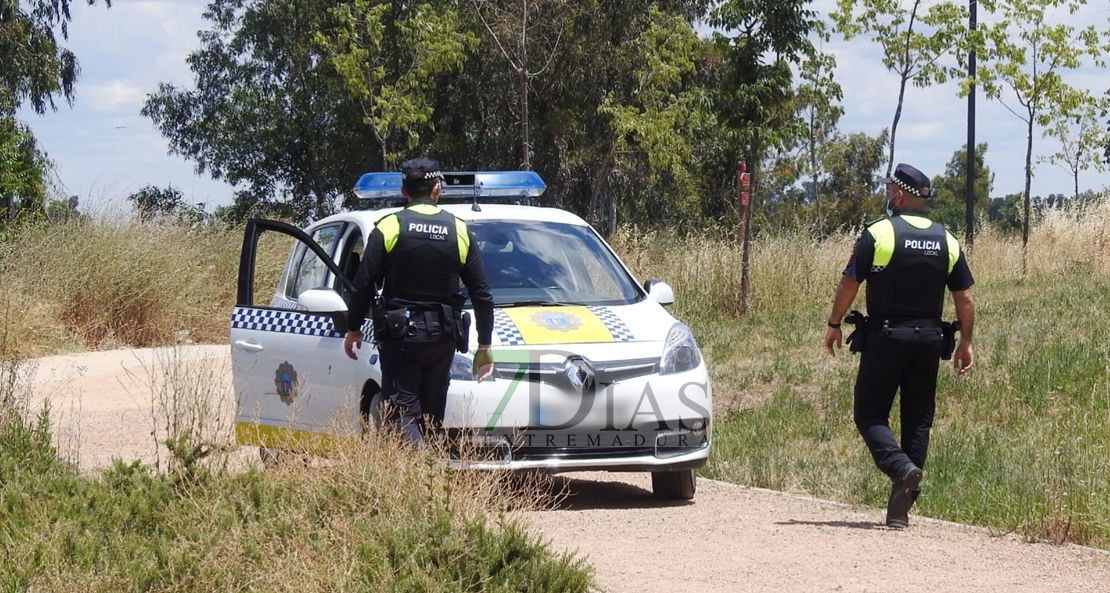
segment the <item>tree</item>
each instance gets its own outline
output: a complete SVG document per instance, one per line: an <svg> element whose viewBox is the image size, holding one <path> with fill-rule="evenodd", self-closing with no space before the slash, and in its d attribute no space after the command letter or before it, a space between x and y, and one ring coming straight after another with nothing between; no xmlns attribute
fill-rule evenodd
<svg viewBox="0 0 1110 593"><path fill-rule="evenodd" d="M12 116L0 117L0 222L5 222L9 225L14 223L22 213L34 213L43 211L47 195L47 177L53 165L39 147L30 130Z"/></svg>
<svg viewBox="0 0 1110 593"><path fill-rule="evenodd" d="M1105 96L1096 98L1086 91L1080 91L1080 98L1075 109L1053 113L1043 136L1055 138L1060 144L1056 153L1038 158L1038 162L1048 162L1058 165L1072 176L1074 187L1074 197L1079 197L1079 173L1093 167L1100 172L1105 170L1104 161L1100 158L1099 149L1106 146L1110 135L1101 127L1101 119L1105 117L1110 106L1110 99Z"/></svg>
<svg viewBox="0 0 1110 593"><path fill-rule="evenodd" d="M824 151L837 132L837 125L845 109L837 104L843 97L842 89L832 76L836 66L835 55L816 52L811 58L804 61L800 71L801 82L796 93L796 101L806 125L806 134L803 144L803 151L798 163L798 171L811 175L810 198L816 211L816 228L823 229L821 193L821 179Z"/></svg>
<svg viewBox="0 0 1110 593"><path fill-rule="evenodd" d="M1008 233L1019 233L1023 227L1022 204L1024 197L1020 192L1003 197L992 199L989 211L989 219L1002 231Z"/></svg>
<svg viewBox="0 0 1110 593"><path fill-rule="evenodd" d="M557 0L520 0L516 2L500 2L489 0L472 0L474 9L486 32L508 64L510 69L519 82L519 113L522 167L527 170L532 170L532 148L529 102L534 80L549 71L553 59L557 56L562 36L566 7L570 3ZM538 50L539 60L534 59Z"/></svg>
<svg viewBox="0 0 1110 593"><path fill-rule="evenodd" d="M399 155L390 151L390 140L399 134L405 137L404 149L409 152L419 144L421 129L427 126L434 110L429 96L438 75L461 70L467 52L479 42L472 34L459 28L457 11L449 2L421 3L400 11L392 1L374 0L355 0L328 9L335 28L316 34L316 43L343 80L347 96L363 111L363 122L371 130L381 149L381 160L384 169L393 169Z"/></svg>
<svg viewBox="0 0 1110 593"><path fill-rule="evenodd" d="M835 198L825 219L826 230L837 230L845 228L858 228L868 220L880 215L883 198L879 172L885 162L884 148L889 144L888 133L885 129L877 137L871 137L863 133L856 133L836 136L826 149L823 159L823 167L826 173L823 178L821 191Z"/></svg>
<svg viewBox="0 0 1110 593"><path fill-rule="evenodd" d="M0 64L4 65L0 70L0 114L10 114L25 101L29 101L36 113L43 114L47 108L56 109L55 98L60 96L72 104L74 85L80 74L77 58L71 51L60 46L55 34L56 29L60 30L63 39L68 39L68 25L71 19L70 10L73 0L0 0ZM85 0L89 6L95 5L97 0ZM111 0L105 0L105 5L111 7Z"/></svg>
<svg viewBox="0 0 1110 593"><path fill-rule="evenodd" d="M1080 106L1083 96L1063 80L1062 71L1078 69L1089 56L1096 66L1104 67L1100 36L1094 25L1080 28L1064 23L1051 24L1044 21L1049 9L1065 9L1072 13L1085 4L1084 0L997 0L994 12L1000 19L995 23L980 26L981 39L974 40L985 47L986 64L978 70L979 83L989 99L998 100L1027 126L1024 198L1022 233L1023 249L1023 271L1026 266L1031 209L1030 194L1033 171L1033 132L1035 126L1048 126L1055 114L1072 113ZM1003 92L1012 93L1012 100L1004 99Z"/></svg>
<svg viewBox="0 0 1110 593"><path fill-rule="evenodd" d="M967 144L958 149L946 165L944 174L936 176L932 179L929 206L931 217L944 225L954 234L959 234L966 224ZM979 212L987 212L991 205L990 196L995 176L985 164L985 154L989 145L985 143L978 143L975 150L974 199L975 210Z"/></svg>
<svg viewBox="0 0 1110 593"><path fill-rule="evenodd" d="M831 14L837 30L848 40L869 33L882 48L884 66L899 77L899 93L889 137L889 149L886 174L889 178L894 161L895 143L907 85L911 81L917 88L948 81L950 71L940 60L953 50L964 33L967 11L963 6L950 1L939 2L925 8L923 0L911 0L909 8L904 8L900 0L837 0L838 9Z"/></svg>
<svg viewBox="0 0 1110 593"><path fill-rule="evenodd" d="M159 216L170 215L176 215L187 207L184 196L181 191L171 185L164 188L153 185L148 185L127 196L126 200L131 203L139 214L141 221L148 222Z"/></svg>
<svg viewBox="0 0 1110 593"><path fill-rule="evenodd" d="M814 49L809 34L817 28L816 13L802 0L726 0L712 8L708 20L709 25L728 33L714 33L714 44L722 62L720 85L716 98L718 121L733 134L738 144L744 147L745 160L752 165L751 187L758 189L758 169L768 149L781 149L801 135L802 123L794 106L792 65L798 65L805 57L813 55ZM743 239L741 291L742 295L741 312L750 311L749 245L754 200L743 221Z"/></svg>
<svg viewBox="0 0 1110 593"><path fill-rule="evenodd" d="M697 74L697 60L701 55L703 44L688 21L679 16L666 14L654 6L650 10L650 25L635 39L623 47L616 59L636 82L626 93L619 89L611 90L598 108L598 113L608 116L614 139L610 156L640 153L646 160L645 182L658 185L668 178L679 190L674 206L681 211L696 209L697 200L704 191L694 170L695 150L692 141L697 131L715 127L716 120L709 107L709 94L705 88L691 85L689 80ZM597 199L605 180L604 176L595 181L590 213L596 213Z"/></svg>
<svg viewBox="0 0 1110 593"><path fill-rule="evenodd" d="M289 204L300 222L330 215L338 197L353 197L350 189L361 172L385 168L379 152L366 151L376 142L364 122L365 114L357 103L347 99L347 81L335 69L328 53L318 43L318 34L331 35L334 24L327 10L343 3L339 0L261 0L247 4L240 0L212 0L204 14L212 28L199 33L201 47L186 58L195 78L195 90L162 83L148 99L141 113L151 119L169 141L170 152L194 161L197 174L206 173L240 187L234 198L244 212L262 211L274 204Z"/></svg>

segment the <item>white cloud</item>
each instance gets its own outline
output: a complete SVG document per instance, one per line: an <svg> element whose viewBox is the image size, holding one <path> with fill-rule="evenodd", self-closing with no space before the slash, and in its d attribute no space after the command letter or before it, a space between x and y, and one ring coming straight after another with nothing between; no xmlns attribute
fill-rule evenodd
<svg viewBox="0 0 1110 593"><path fill-rule="evenodd" d="M106 83L102 82L81 85L81 90L78 100L82 105L99 112L112 112L127 111L134 113L140 109L146 95L145 91L134 83L127 80L114 80Z"/></svg>

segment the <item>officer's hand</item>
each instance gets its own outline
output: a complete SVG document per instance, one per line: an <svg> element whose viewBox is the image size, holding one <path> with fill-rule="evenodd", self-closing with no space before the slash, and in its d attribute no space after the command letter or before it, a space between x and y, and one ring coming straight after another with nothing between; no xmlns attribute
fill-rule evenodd
<svg viewBox="0 0 1110 593"><path fill-rule="evenodd" d="M352 330L347 332L344 344L344 349L348 357L354 360L357 360L357 356L355 352L355 348L360 349L363 339L363 335L361 331L356 331Z"/></svg>
<svg viewBox="0 0 1110 593"><path fill-rule="evenodd" d="M842 330L839 328L828 328L825 336L824 343L826 350L831 356L835 357L836 355L834 348L839 349L841 348L842 338Z"/></svg>
<svg viewBox="0 0 1110 593"><path fill-rule="evenodd" d="M489 346L480 346L475 353L472 369L472 374L476 375L479 383L491 377L494 370L492 353Z"/></svg>
<svg viewBox="0 0 1110 593"><path fill-rule="evenodd" d="M970 343L961 341L957 347L953 355L953 365L959 375L964 375L971 369L974 363L974 355L972 347Z"/></svg>

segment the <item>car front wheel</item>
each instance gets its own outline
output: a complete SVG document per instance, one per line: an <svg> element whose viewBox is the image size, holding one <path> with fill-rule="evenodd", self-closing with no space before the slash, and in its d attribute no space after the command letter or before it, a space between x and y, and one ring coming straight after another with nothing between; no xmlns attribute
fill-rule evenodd
<svg viewBox="0 0 1110 593"><path fill-rule="evenodd" d="M692 500L696 491L696 470L689 470L652 472L652 485L653 495L657 498L669 500Z"/></svg>

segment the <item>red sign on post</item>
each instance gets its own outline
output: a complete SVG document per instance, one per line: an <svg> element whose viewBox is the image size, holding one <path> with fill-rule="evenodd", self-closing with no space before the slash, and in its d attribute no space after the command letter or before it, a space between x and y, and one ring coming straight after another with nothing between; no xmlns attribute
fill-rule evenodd
<svg viewBox="0 0 1110 593"><path fill-rule="evenodd" d="M746 172L746 163L742 162L737 162L737 173L739 200L741 207L748 207L750 200L749 192L743 190L750 188L750 173Z"/></svg>

